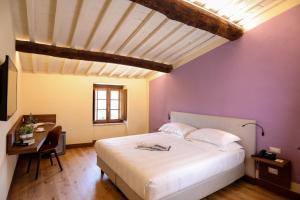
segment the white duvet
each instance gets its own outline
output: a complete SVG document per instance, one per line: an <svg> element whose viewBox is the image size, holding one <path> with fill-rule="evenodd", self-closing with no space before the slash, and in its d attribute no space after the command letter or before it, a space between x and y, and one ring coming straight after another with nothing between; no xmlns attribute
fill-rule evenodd
<svg viewBox="0 0 300 200"><path fill-rule="evenodd" d="M145 134L107 139L97 141L95 145L96 151L99 157L104 161L141 197L148 200L154 200L162 198L170 194L200 182L212 176L240 165L244 160L244 150L240 149L225 152L220 150L215 146L208 143L196 141L187 141L174 135L162 133ZM171 145L170 151L151 151L135 149L136 145L141 143L156 143L166 145Z"/></svg>

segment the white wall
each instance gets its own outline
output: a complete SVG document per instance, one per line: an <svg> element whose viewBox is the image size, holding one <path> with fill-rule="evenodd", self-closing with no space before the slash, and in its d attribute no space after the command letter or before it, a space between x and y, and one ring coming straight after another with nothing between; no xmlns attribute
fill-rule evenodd
<svg viewBox="0 0 300 200"><path fill-rule="evenodd" d="M0 200L6 199L12 178L17 160L17 156L10 156L6 155L6 137L7 133L12 126L20 115L20 82L21 72L19 69L18 91L19 95L18 96L18 109L17 111L10 120L6 122L0 121ZM18 60L16 59L14 43L14 33L13 29L11 13L10 11L9 0L0 0L0 25L1 29L0 34L0 64L5 60L5 55L9 55L15 63L20 70Z"/></svg>
<svg viewBox="0 0 300 200"><path fill-rule="evenodd" d="M103 138L148 132L148 84L148 80L136 79L120 79L84 76L40 74L23 73L22 78L22 113L27 114L31 113L36 114L57 114L57 124L60 124L67 133L67 144L84 143ZM128 123L119 125L93 125L92 120L93 83L104 83L126 85L128 92L128 103L127 114Z"/></svg>

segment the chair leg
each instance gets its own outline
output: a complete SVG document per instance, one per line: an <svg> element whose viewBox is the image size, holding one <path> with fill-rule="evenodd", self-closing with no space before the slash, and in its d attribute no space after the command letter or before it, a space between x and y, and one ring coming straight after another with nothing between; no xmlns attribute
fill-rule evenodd
<svg viewBox="0 0 300 200"><path fill-rule="evenodd" d="M54 152L55 154L55 156L59 165L61 171L63 171L63 168L62 167L59 159L56 151Z"/></svg>
<svg viewBox="0 0 300 200"><path fill-rule="evenodd" d="M51 163L51 166L53 166L52 154L50 152L49 157Z"/></svg>
<svg viewBox="0 0 300 200"><path fill-rule="evenodd" d="M35 179L37 180L39 175L39 171L40 163L41 155L42 154L38 153L37 163L36 174Z"/></svg>
<svg viewBox="0 0 300 200"><path fill-rule="evenodd" d="M101 179L102 179L104 175L104 172L101 168Z"/></svg>
<svg viewBox="0 0 300 200"><path fill-rule="evenodd" d="M30 156L27 168L27 171L25 172L29 173L32 161L32 156Z"/></svg>

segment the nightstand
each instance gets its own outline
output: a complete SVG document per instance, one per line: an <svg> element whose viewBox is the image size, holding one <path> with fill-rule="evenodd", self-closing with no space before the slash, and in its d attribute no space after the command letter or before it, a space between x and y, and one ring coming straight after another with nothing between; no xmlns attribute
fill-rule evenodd
<svg viewBox="0 0 300 200"><path fill-rule="evenodd" d="M291 185L291 162L288 160L279 158L284 162L278 162L276 161L263 158L256 155L252 155L252 158L255 160L256 164L256 170L258 170L258 179L263 181L269 184L271 184L282 187L288 189L290 189Z"/></svg>

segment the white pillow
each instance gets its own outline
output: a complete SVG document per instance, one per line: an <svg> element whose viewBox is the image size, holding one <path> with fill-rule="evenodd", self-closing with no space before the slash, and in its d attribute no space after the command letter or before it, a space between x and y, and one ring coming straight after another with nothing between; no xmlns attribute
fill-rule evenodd
<svg viewBox="0 0 300 200"><path fill-rule="evenodd" d="M232 142L234 143L231 143L227 145L219 147L219 150L224 151L232 151L240 149L243 149L243 146L242 146L236 142Z"/></svg>
<svg viewBox="0 0 300 200"><path fill-rule="evenodd" d="M234 142L242 140L237 136L227 132L221 130L209 128L203 128L192 132L187 136L187 138L197 140L203 141L214 144L218 146L224 146Z"/></svg>
<svg viewBox="0 0 300 200"><path fill-rule="evenodd" d="M186 124L180 123L171 122L163 125L159 128L159 131L171 134L174 134L178 136L183 137L187 135L187 134L196 130L198 130L194 127L190 126Z"/></svg>

